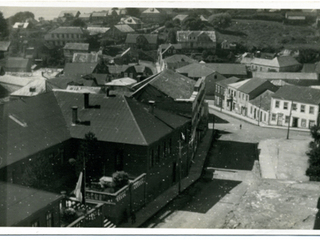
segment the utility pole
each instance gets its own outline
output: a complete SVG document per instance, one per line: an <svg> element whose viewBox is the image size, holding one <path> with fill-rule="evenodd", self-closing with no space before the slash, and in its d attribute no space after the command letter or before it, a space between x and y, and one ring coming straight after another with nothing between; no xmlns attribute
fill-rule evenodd
<svg viewBox="0 0 320 240"><path fill-rule="evenodd" d="M292 112L293 104L293 99L291 102L291 106L290 111L288 123L287 135L287 139L289 139L290 124Z"/></svg>

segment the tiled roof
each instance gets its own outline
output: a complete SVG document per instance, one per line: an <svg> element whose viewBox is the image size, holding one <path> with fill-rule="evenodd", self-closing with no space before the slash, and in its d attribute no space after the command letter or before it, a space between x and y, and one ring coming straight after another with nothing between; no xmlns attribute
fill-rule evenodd
<svg viewBox="0 0 320 240"><path fill-rule="evenodd" d="M216 36L215 31L177 31L177 41L180 42L185 42L194 41L194 39L190 40L189 37L191 35L197 38L198 37L203 34L205 34L213 41L211 42L216 42Z"/></svg>
<svg viewBox="0 0 320 240"><path fill-rule="evenodd" d="M269 87L273 87L273 83L272 85L268 80L264 79L256 78L255 78L248 79L250 80L238 88L238 92L239 91L249 94L260 86L265 83L267 83L271 86ZM274 88L275 90L279 88Z"/></svg>
<svg viewBox="0 0 320 240"><path fill-rule="evenodd" d="M251 61L252 64L262 65L266 66L275 67L284 67L291 66L300 65L300 63L290 56L279 56L281 57L276 57L272 59L257 58L253 58Z"/></svg>
<svg viewBox="0 0 320 240"><path fill-rule="evenodd" d="M124 24L122 25L115 25L114 27L116 28L120 31L124 33L132 33L136 31L129 26L129 25Z"/></svg>
<svg viewBox="0 0 320 240"><path fill-rule="evenodd" d="M48 205L61 199L62 197L61 195L40 190L9 183L5 182L0 182L0 212L2 213L2 217L0 219L0 226L12 226L31 216L33 214L43 209L48 206Z"/></svg>
<svg viewBox="0 0 320 240"><path fill-rule="evenodd" d="M107 27L87 27L86 31L87 30L88 31L90 35L98 34L99 33L104 33L106 32L111 28Z"/></svg>
<svg viewBox="0 0 320 240"><path fill-rule="evenodd" d="M66 44L63 49L77 50L88 51L89 49L89 43L66 43Z"/></svg>
<svg viewBox="0 0 320 240"><path fill-rule="evenodd" d="M269 90L264 91L262 94L251 100L250 101L251 104L260 108L266 111L268 111L270 110L271 98L274 94L275 93Z"/></svg>
<svg viewBox="0 0 320 240"><path fill-rule="evenodd" d="M53 33L62 33L77 34L83 34L83 29L82 31L81 27L59 27L55 29L50 32L50 34Z"/></svg>
<svg viewBox="0 0 320 240"><path fill-rule="evenodd" d="M292 85L285 85L278 90L273 97L273 98L286 100L309 104L316 104L316 105L320 104L320 90L312 88L306 87L300 87Z"/></svg>
<svg viewBox="0 0 320 240"><path fill-rule="evenodd" d="M216 84L220 84L219 85L224 87L228 87L229 84L235 83L239 81L240 81L240 79L236 77L229 77L231 78L224 79L220 81L216 82Z"/></svg>
<svg viewBox="0 0 320 240"><path fill-rule="evenodd" d="M31 60L30 59L26 59L18 57L9 57L7 60L6 64L6 68L15 68L26 69L30 63Z"/></svg>
<svg viewBox="0 0 320 240"><path fill-rule="evenodd" d="M11 43L10 41L0 41L0 51L8 51L8 49Z"/></svg>
<svg viewBox="0 0 320 240"><path fill-rule="evenodd" d="M166 69L160 73L152 76L137 84L140 89L134 88L138 90L134 94L138 93L143 90L145 86L149 84L173 99L189 99L193 92L196 81L182 75L173 71Z"/></svg>
<svg viewBox="0 0 320 240"><path fill-rule="evenodd" d="M90 74L95 70L98 64L96 63L83 63L78 62L74 63L66 63L64 70L64 75L68 77L69 76L80 76Z"/></svg>
<svg viewBox="0 0 320 240"><path fill-rule="evenodd" d="M136 41L136 40L138 36L142 36L146 38L149 44L156 44L158 40L158 35L156 34L128 34L126 40L127 45L129 43L134 43L135 45Z"/></svg>
<svg viewBox="0 0 320 240"><path fill-rule="evenodd" d="M257 71L252 73L254 78L255 77L256 77L273 80L281 79L282 80L290 79L299 80L318 80L318 74L314 72L312 73L293 72L263 72Z"/></svg>
<svg viewBox="0 0 320 240"><path fill-rule="evenodd" d="M218 63L205 63L206 66L210 68L211 68L217 72L218 72L223 75L241 75L246 76L247 74L246 68L245 65L240 64Z"/></svg>
<svg viewBox="0 0 320 240"><path fill-rule="evenodd" d="M199 63L195 63L176 69L176 72L181 73L185 73L189 76L188 77L194 78L198 78L207 76L215 72L216 71L211 68L210 68L203 64Z"/></svg>

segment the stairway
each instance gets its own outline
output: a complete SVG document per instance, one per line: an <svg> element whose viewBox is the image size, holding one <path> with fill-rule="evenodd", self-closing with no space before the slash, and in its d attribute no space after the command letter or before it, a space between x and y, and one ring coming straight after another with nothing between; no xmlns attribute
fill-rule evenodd
<svg viewBox="0 0 320 240"><path fill-rule="evenodd" d="M104 225L103 223L104 227L105 228L116 228L116 224L115 226L111 221L106 218L104 221Z"/></svg>

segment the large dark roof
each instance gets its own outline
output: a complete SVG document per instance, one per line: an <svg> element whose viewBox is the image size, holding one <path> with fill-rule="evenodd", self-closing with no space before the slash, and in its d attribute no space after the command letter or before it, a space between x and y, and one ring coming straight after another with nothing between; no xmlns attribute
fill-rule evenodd
<svg viewBox="0 0 320 240"><path fill-rule="evenodd" d="M149 44L156 44L158 40L158 35L156 34L127 34L126 43L128 44L132 43L130 44L135 44L138 36L142 36L145 37Z"/></svg>
<svg viewBox="0 0 320 240"><path fill-rule="evenodd" d="M87 75L93 73L96 68L98 64L99 63L87 63L77 62L75 63L66 63L64 70L64 75L68 77L71 76L78 76Z"/></svg>
<svg viewBox="0 0 320 240"><path fill-rule="evenodd" d="M194 86L196 83L196 81L182 75L171 70L166 69L160 73L153 76L137 84L140 88L135 92L138 92L143 91L144 87L148 85L149 84L173 99L189 99L191 96L194 90Z"/></svg>
<svg viewBox="0 0 320 240"><path fill-rule="evenodd" d="M206 63L205 65L210 68L211 68L216 71L223 75L247 75L247 73L245 65L240 64L226 63Z"/></svg>
<svg viewBox="0 0 320 240"><path fill-rule="evenodd" d="M257 88L266 82L268 82L268 80L264 79L257 78L253 78L251 79L247 82L238 88L238 92L239 91L249 94ZM272 85L271 82L270 84Z"/></svg>
<svg viewBox="0 0 320 240"><path fill-rule="evenodd" d="M320 90L307 87L301 87L290 85L286 85L282 87L273 95L273 98L282 99L292 101L309 104L316 104L316 105L320 104Z"/></svg>
<svg viewBox="0 0 320 240"><path fill-rule="evenodd" d="M193 63L186 66L176 69L176 72L181 73L185 73L189 76L187 77L196 78L205 77L215 72L216 71L212 69L201 63Z"/></svg>
<svg viewBox="0 0 320 240"><path fill-rule="evenodd" d="M241 78L233 77L229 77L231 78L224 79L220 81L216 82L216 84L220 84L219 85L224 87L228 87L228 84L235 83L241 80L239 79Z"/></svg>
<svg viewBox="0 0 320 240"><path fill-rule="evenodd" d="M18 57L9 57L7 60L6 64L6 68L16 68L25 69L27 68L30 61L31 61L30 59L26 59Z"/></svg>
<svg viewBox="0 0 320 240"><path fill-rule="evenodd" d="M274 94L275 93L269 90L268 90L263 93L255 98L251 100L250 101L251 104L260 108L266 111L270 110L271 98Z"/></svg>
<svg viewBox="0 0 320 240"><path fill-rule="evenodd" d="M40 210L55 202L60 200L62 198L61 195L56 194L18 185L8 183L0 182L0 211L1 215L0 220L0 226L13 226L17 224L30 216Z"/></svg>

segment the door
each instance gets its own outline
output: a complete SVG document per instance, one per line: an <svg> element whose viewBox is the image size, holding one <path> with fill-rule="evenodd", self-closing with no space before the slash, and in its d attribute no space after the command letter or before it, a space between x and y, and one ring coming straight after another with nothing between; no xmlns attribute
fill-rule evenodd
<svg viewBox="0 0 320 240"><path fill-rule="evenodd" d="M293 127L298 127L298 118L293 117L292 126Z"/></svg>
<svg viewBox="0 0 320 240"><path fill-rule="evenodd" d="M278 114L278 118L277 125L281 126L282 124L283 118L283 114Z"/></svg>

